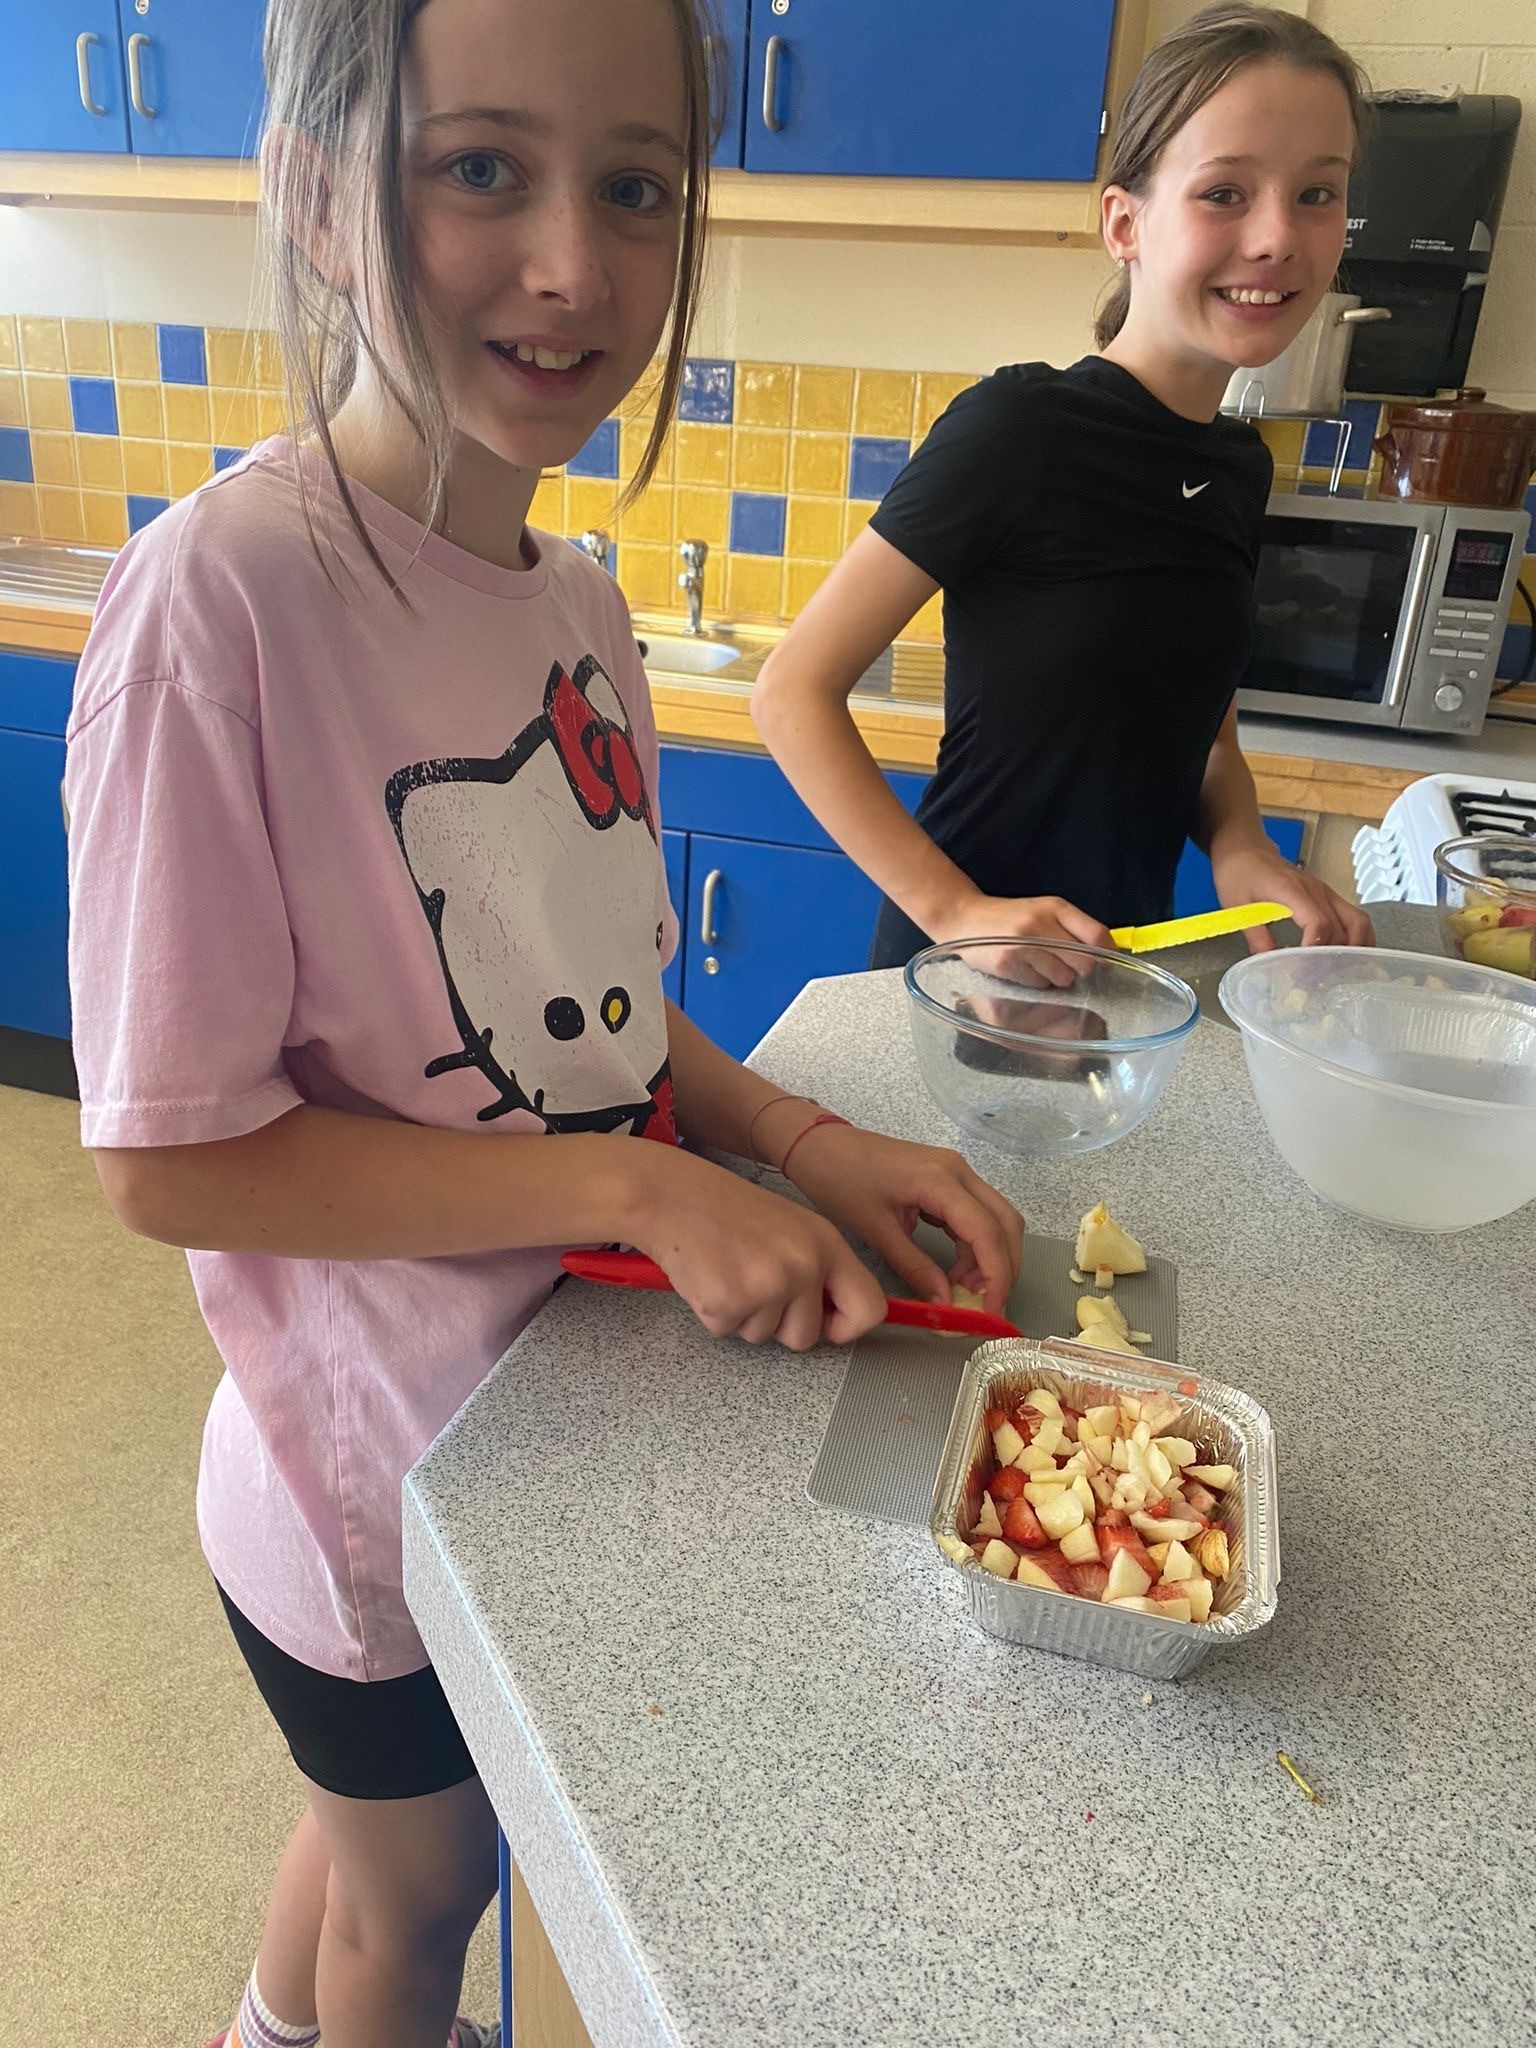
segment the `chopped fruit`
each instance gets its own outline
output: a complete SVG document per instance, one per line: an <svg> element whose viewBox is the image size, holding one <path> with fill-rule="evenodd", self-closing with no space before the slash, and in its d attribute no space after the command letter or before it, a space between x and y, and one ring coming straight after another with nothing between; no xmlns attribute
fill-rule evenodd
<svg viewBox="0 0 1536 2048"><path fill-rule="evenodd" d="M1025 1473L1032 1476L1039 1473L1054 1472L1056 1468L1054 1457L1034 1445L1028 1445L1021 1452L1015 1462L1016 1468Z"/></svg>
<svg viewBox="0 0 1536 2048"><path fill-rule="evenodd" d="M1161 1609L1150 1598L1142 1596L1131 1596L1112 1600L1106 1599L1104 1604L1113 1605L1119 1609L1155 1615L1160 1613Z"/></svg>
<svg viewBox="0 0 1536 2048"><path fill-rule="evenodd" d="M1100 1563L1088 1562L1075 1565L1074 1569L1075 1585L1078 1596L1094 1601L1102 1601L1108 1580L1108 1570Z"/></svg>
<svg viewBox="0 0 1536 2048"><path fill-rule="evenodd" d="M1096 1536L1092 1524L1086 1521L1068 1532L1059 1539L1062 1555L1075 1565L1086 1563L1100 1564Z"/></svg>
<svg viewBox="0 0 1536 2048"><path fill-rule="evenodd" d="M1155 1542L1148 1545L1148 1555L1160 1574L1173 1545L1166 1542Z"/></svg>
<svg viewBox="0 0 1536 2048"><path fill-rule="evenodd" d="M1100 1265L1095 1268L1094 1279L1095 1285L1102 1290L1108 1291L1113 1288L1115 1277L1115 1269L1108 1265Z"/></svg>
<svg viewBox="0 0 1536 2048"><path fill-rule="evenodd" d="M1192 1618L1192 1603L1180 1588L1160 1585L1153 1588L1150 1597L1164 1618L1189 1622Z"/></svg>
<svg viewBox="0 0 1536 2048"><path fill-rule="evenodd" d="M1197 1521L1178 1518L1176 1510L1164 1518L1156 1518L1149 1512L1135 1513L1131 1518L1134 1527L1144 1536L1153 1541L1172 1543L1186 1543L1202 1534L1202 1525Z"/></svg>
<svg viewBox="0 0 1536 2048"><path fill-rule="evenodd" d="M1053 1547L1036 1554L1036 1560L1050 1577L1057 1590L1070 1594L1076 1594L1075 1568L1064 1556L1058 1548Z"/></svg>
<svg viewBox="0 0 1536 2048"><path fill-rule="evenodd" d="M1083 1474L1077 1474L1072 1481L1072 1492L1082 1506L1085 1518L1090 1521L1095 1520L1097 1509L1097 1500L1089 1481Z"/></svg>
<svg viewBox="0 0 1536 2048"><path fill-rule="evenodd" d="M1124 1511L1112 1510L1107 1512L1100 1518L1101 1526L1106 1527L1129 1527L1129 1517Z"/></svg>
<svg viewBox="0 0 1536 2048"><path fill-rule="evenodd" d="M1114 1404L1094 1406L1085 1411L1083 1421L1095 1435L1112 1440L1119 1432L1120 1418L1118 1406Z"/></svg>
<svg viewBox="0 0 1536 2048"><path fill-rule="evenodd" d="M1048 1503L1059 1499L1070 1490L1070 1484L1064 1475L1057 1473L1053 1482L1044 1479L1027 1481L1023 1496L1038 1513Z"/></svg>
<svg viewBox="0 0 1536 2048"><path fill-rule="evenodd" d="M1172 1511L1172 1502L1168 1499L1162 1499L1149 1505L1145 1512L1146 1518L1150 1520L1158 1520L1168 1517ZM994 1482L993 1490L996 1490Z"/></svg>
<svg viewBox="0 0 1536 2048"><path fill-rule="evenodd" d="M1194 1559L1181 1541L1176 1540L1170 1543L1162 1568L1161 1583L1172 1584L1190 1580L1197 1575L1197 1567Z"/></svg>
<svg viewBox="0 0 1536 2048"><path fill-rule="evenodd" d="M1168 1459L1173 1466L1180 1468L1193 1464L1199 1455L1196 1445L1186 1439L1170 1436L1156 1438L1156 1446Z"/></svg>
<svg viewBox="0 0 1536 2048"><path fill-rule="evenodd" d="M1113 1568L1117 1556L1127 1555L1143 1572L1149 1583L1157 1576L1139 1532L1130 1527L1106 1527L1101 1522L1098 1526L1101 1562Z"/></svg>
<svg viewBox="0 0 1536 2048"><path fill-rule="evenodd" d="M1191 1619L1198 1623L1209 1621L1215 1590L1210 1578L1195 1578L1184 1583L1191 1602Z"/></svg>
<svg viewBox="0 0 1536 2048"><path fill-rule="evenodd" d="M1504 907L1499 916L1498 923L1501 928L1536 927L1536 905L1523 905L1509 904Z"/></svg>
<svg viewBox="0 0 1536 2048"><path fill-rule="evenodd" d="M1232 1465L1199 1465L1191 1464L1187 1469L1188 1476L1218 1491L1224 1491L1232 1485L1235 1474Z"/></svg>
<svg viewBox="0 0 1536 2048"><path fill-rule="evenodd" d="M1049 1417L1041 1422L1033 1437L1031 1447L1053 1455L1064 1440L1064 1433L1061 1421L1054 1417Z"/></svg>
<svg viewBox="0 0 1536 2048"><path fill-rule="evenodd" d="M1140 1407L1140 1419L1147 1421L1154 1439L1162 1434L1179 1418L1183 1411L1180 1403L1166 1394L1159 1392L1146 1397Z"/></svg>
<svg viewBox="0 0 1536 2048"><path fill-rule="evenodd" d="M1079 1226L1074 1255L1076 1266L1086 1272L1108 1267L1112 1274L1130 1274L1147 1271L1146 1256L1143 1247L1109 1216L1106 1205L1101 1202L1083 1216Z"/></svg>
<svg viewBox="0 0 1536 2048"><path fill-rule="evenodd" d="M1062 1411L1060 1402L1054 1393L1047 1389L1041 1388L1033 1390L1026 1396L1024 1405L1040 1414L1060 1418Z"/></svg>
<svg viewBox="0 0 1536 2048"><path fill-rule="evenodd" d="M1109 1510L1113 1503L1113 1485L1106 1473L1094 1472L1089 1475L1089 1485L1101 1510Z"/></svg>
<svg viewBox="0 0 1536 2048"><path fill-rule="evenodd" d="M1008 1505L1004 1518L1002 1532L1010 1542L1026 1550L1044 1549L1050 1540L1027 1499L1017 1498Z"/></svg>
<svg viewBox="0 0 1536 2048"><path fill-rule="evenodd" d="M987 1490L996 1502L1005 1504L1017 1498L1022 1493L1025 1482L1025 1474L1015 1466L1002 1468L994 1473L988 1483Z"/></svg>
<svg viewBox="0 0 1536 2048"><path fill-rule="evenodd" d="M1122 1336L1127 1335L1129 1326L1119 1306L1111 1299L1091 1295L1080 1297L1076 1304L1075 1316L1079 1329L1086 1334L1096 1326L1106 1325Z"/></svg>
<svg viewBox="0 0 1536 2048"><path fill-rule="evenodd" d="M1224 1529L1212 1528L1202 1533L1193 1545L1193 1554L1204 1571L1211 1579L1225 1579L1230 1567L1228 1538Z"/></svg>
<svg viewBox="0 0 1536 2048"><path fill-rule="evenodd" d="M1025 1447L1023 1439L1010 1421L1005 1420L991 1432L997 1461L1002 1466L1012 1465Z"/></svg>
<svg viewBox="0 0 1536 2048"><path fill-rule="evenodd" d="M1034 1586L1042 1590L1056 1591L1062 1590L1051 1576L1033 1557L1026 1555L1019 1557L1016 1576L1019 1583Z"/></svg>
<svg viewBox="0 0 1536 2048"><path fill-rule="evenodd" d="M991 1406L985 1410L985 1420L989 1431L995 1431L1001 1424L1009 1419L1007 1410L1000 1406Z"/></svg>
<svg viewBox="0 0 1536 2048"><path fill-rule="evenodd" d="M1218 1496L1197 1481L1191 1482L1186 1469L1181 1472L1184 1505L1209 1520L1219 1506Z"/></svg>
<svg viewBox="0 0 1536 2048"><path fill-rule="evenodd" d="M946 1531L941 1533L937 1539L939 1546L946 1556L955 1562L962 1562L972 1555L970 1546L957 1536Z"/></svg>
<svg viewBox="0 0 1536 2048"><path fill-rule="evenodd" d="M1126 1549L1116 1551L1108 1567L1108 1575L1104 1597L1107 1601L1145 1594L1152 1583L1152 1574L1144 1570Z"/></svg>
<svg viewBox="0 0 1536 2048"><path fill-rule="evenodd" d="M1004 1542L995 1539L988 1542L979 1560L983 1569L996 1576L1007 1579L1013 1576L1019 1561L1014 1551Z"/></svg>
<svg viewBox="0 0 1536 2048"><path fill-rule="evenodd" d="M1073 1266L1069 1271L1068 1277L1074 1285L1080 1286L1086 1284L1087 1276Z"/></svg>
<svg viewBox="0 0 1536 2048"><path fill-rule="evenodd" d="M1081 1502L1070 1489L1056 1489L1056 1497L1037 1506L1039 1522L1053 1540L1059 1540L1070 1531L1085 1523L1085 1512Z"/></svg>
<svg viewBox="0 0 1536 2048"><path fill-rule="evenodd" d="M1530 978L1536 975L1536 929L1529 927L1500 927L1471 933L1461 941L1462 954L1472 963Z"/></svg>
<svg viewBox="0 0 1536 2048"><path fill-rule="evenodd" d="M1154 1342L1153 1333L1131 1329L1128 1333L1129 1342L1138 1347L1150 1346Z"/></svg>
<svg viewBox="0 0 1536 2048"><path fill-rule="evenodd" d="M993 1537L1001 1536L1003 1532L1002 1525L999 1519L995 1502L990 1494L984 1494L981 1509L972 1534Z"/></svg>

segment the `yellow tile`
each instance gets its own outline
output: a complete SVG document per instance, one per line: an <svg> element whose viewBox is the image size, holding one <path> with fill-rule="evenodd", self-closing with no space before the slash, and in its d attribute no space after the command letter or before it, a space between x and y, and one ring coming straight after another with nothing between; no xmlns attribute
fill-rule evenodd
<svg viewBox="0 0 1536 2048"><path fill-rule="evenodd" d="M788 427L791 419L794 371L789 365L744 363L738 365L735 386L734 421L739 426Z"/></svg>
<svg viewBox="0 0 1536 2048"><path fill-rule="evenodd" d="M258 437L258 408L256 395L248 392L215 388L211 395L212 437L216 445L246 448L252 446Z"/></svg>
<svg viewBox="0 0 1536 2048"><path fill-rule="evenodd" d="M620 419L620 474L626 479L632 478L637 472L651 434L651 424L643 421ZM663 444L654 474L655 481L666 483L672 480L675 457L674 441L669 436Z"/></svg>
<svg viewBox="0 0 1536 2048"><path fill-rule="evenodd" d="M39 513L36 489L30 484L0 483L0 533L9 537L32 538L40 535Z"/></svg>
<svg viewBox="0 0 1536 2048"><path fill-rule="evenodd" d="M664 365L658 361L645 371L632 389L621 401L616 410L622 421L650 422L656 417Z"/></svg>
<svg viewBox="0 0 1536 2048"><path fill-rule="evenodd" d="M209 384L243 390L254 390L256 382L256 353L254 336L246 330L208 329L206 335L206 356Z"/></svg>
<svg viewBox="0 0 1536 2048"><path fill-rule="evenodd" d="M280 394L261 392L257 398L258 439L287 433L291 425L286 397Z"/></svg>
<svg viewBox="0 0 1536 2048"><path fill-rule="evenodd" d="M103 546L121 546L129 536L126 502L122 495L87 491L82 494L82 507L85 536L88 541Z"/></svg>
<svg viewBox="0 0 1536 2048"><path fill-rule="evenodd" d="M165 385L162 390L166 438L172 442L209 444L212 440L212 418L209 394L206 388L197 386Z"/></svg>
<svg viewBox="0 0 1536 2048"><path fill-rule="evenodd" d="M650 610L673 608L676 596L673 558L669 549L632 543L626 536L621 546L618 562L619 581L632 607Z"/></svg>
<svg viewBox="0 0 1536 2048"><path fill-rule="evenodd" d="M41 536L48 539L62 541L83 541L85 533L80 493L75 489L43 487L38 490Z"/></svg>
<svg viewBox="0 0 1536 2048"><path fill-rule="evenodd" d="M796 493L811 492L834 496L841 500L847 489L849 461L849 442L844 434L796 432L791 438L789 486Z"/></svg>
<svg viewBox="0 0 1536 2048"><path fill-rule="evenodd" d="M843 503L834 498L796 497L790 498L787 517L786 550L790 556L831 564L842 551Z"/></svg>
<svg viewBox="0 0 1536 2048"><path fill-rule="evenodd" d="M1296 468L1301 461L1307 422L1268 420L1259 423L1260 434L1270 450L1277 468Z"/></svg>
<svg viewBox="0 0 1536 2048"><path fill-rule="evenodd" d="M797 617L829 574L831 565L827 563L790 560L786 564L784 609L787 618Z"/></svg>
<svg viewBox="0 0 1536 2048"><path fill-rule="evenodd" d="M111 332L114 373L118 379L157 382L160 375L156 331L152 325L113 323Z"/></svg>
<svg viewBox="0 0 1536 2048"><path fill-rule="evenodd" d="M174 444L167 451L167 465L170 497L177 498L190 494L213 474L213 456L211 448Z"/></svg>
<svg viewBox="0 0 1536 2048"><path fill-rule="evenodd" d="M22 364L27 370L61 373L66 369L62 322L57 319L23 315L19 322Z"/></svg>
<svg viewBox="0 0 1536 2048"><path fill-rule="evenodd" d="M733 484L742 489L782 493L787 488L789 435L779 430L738 426L733 435Z"/></svg>
<svg viewBox="0 0 1536 2048"><path fill-rule="evenodd" d="M726 592L727 609L733 614L776 618L781 616L785 564L780 558L732 554L727 557Z"/></svg>
<svg viewBox="0 0 1536 2048"><path fill-rule="evenodd" d="M672 540L673 492L671 486L653 484L632 504L623 511L619 523L620 535L626 547L633 541L668 546Z"/></svg>
<svg viewBox="0 0 1536 2048"><path fill-rule="evenodd" d="M715 549L724 549L728 540L730 499L728 490L709 486L679 486L674 493L674 540L698 539Z"/></svg>
<svg viewBox="0 0 1536 2048"><path fill-rule="evenodd" d="M253 335L253 358L254 380L258 390L277 392L285 389L285 373L281 347L277 336L273 331L261 330Z"/></svg>
<svg viewBox="0 0 1536 2048"><path fill-rule="evenodd" d="M854 376L852 370L801 366L796 370L792 421L797 428L845 433L851 429Z"/></svg>
<svg viewBox="0 0 1536 2048"><path fill-rule="evenodd" d="M0 314L0 367L11 369L20 368L20 353L17 335L15 316L10 314Z"/></svg>
<svg viewBox="0 0 1536 2048"><path fill-rule="evenodd" d="M0 426L20 427L26 424L25 406L22 379L19 372L0 371Z"/></svg>
<svg viewBox="0 0 1536 2048"><path fill-rule="evenodd" d="M943 644L943 593L937 593L918 610L901 634L901 639Z"/></svg>
<svg viewBox="0 0 1536 2048"><path fill-rule="evenodd" d="M31 443L34 478L39 485L78 485L78 474L75 452L75 436L68 434L34 431L31 436Z"/></svg>
<svg viewBox="0 0 1536 2048"><path fill-rule="evenodd" d="M678 483L723 485L729 482L731 429L724 424L680 423L675 430L675 475Z"/></svg>
<svg viewBox="0 0 1536 2048"><path fill-rule="evenodd" d="M116 437L94 436L76 436L75 453L79 477L82 487L89 490L122 492L124 488L123 444Z"/></svg>
<svg viewBox="0 0 1536 2048"><path fill-rule="evenodd" d="M117 382L116 391L120 434L126 437L161 440L166 427L159 384Z"/></svg>
<svg viewBox="0 0 1536 2048"><path fill-rule="evenodd" d="M870 518L878 506L878 501L848 499L844 509L844 548L848 546L867 525Z"/></svg>
<svg viewBox="0 0 1536 2048"><path fill-rule="evenodd" d="M857 374L854 408L854 432L861 435L909 439L912 433L915 404L916 380L914 374L902 372L861 370Z"/></svg>
<svg viewBox="0 0 1536 2048"><path fill-rule="evenodd" d="M166 449L158 440L123 440L122 446L124 488L135 495L168 496Z"/></svg>
<svg viewBox="0 0 1536 2048"><path fill-rule="evenodd" d="M564 533L564 474L556 473L542 477L535 491L528 514L528 523L546 532Z"/></svg>
<svg viewBox="0 0 1536 2048"><path fill-rule="evenodd" d="M916 407L913 432L916 438L925 437L937 419L961 392L979 380L967 374L923 373L918 377Z"/></svg>
<svg viewBox="0 0 1536 2048"><path fill-rule="evenodd" d="M567 476L565 488L565 531L569 534L579 534L591 528L613 528L618 487L614 480L581 478Z"/></svg>
<svg viewBox="0 0 1536 2048"><path fill-rule="evenodd" d="M67 384L63 377L28 373L23 378L28 423L35 428L69 431L74 425Z"/></svg>
<svg viewBox="0 0 1536 2048"><path fill-rule="evenodd" d="M73 375L109 376L111 372L111 346L109 325L105 321L66 319L63 324L65 356L68 369Z"/></svg>

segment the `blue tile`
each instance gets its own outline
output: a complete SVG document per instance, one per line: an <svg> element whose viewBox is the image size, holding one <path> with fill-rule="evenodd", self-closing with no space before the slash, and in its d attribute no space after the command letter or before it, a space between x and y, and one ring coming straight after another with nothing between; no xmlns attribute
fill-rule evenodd
<svg viewBox="0 0 1536 2048"><path fill-rule="evenodd" d="M678 411L680 420L693 422L732 423L734 415L734 363L730 361L692 358L686 360Z"/></svg>
<svg viewBox="0 0 1536 2048"><path fill-rule="evenodd" d="M785 495L732 491L728 545L732 552L768 556L782 556L784 552L787 501Z"/></svg>
<svg viewBox="0 0 1536 2048"><path fill-rule="evenodd" d="M119 431L115 386L110 378L70 376L69 385L74 428L78 433L115 436Z"/></svg>
<svg viewBox="0 0 1536 2048"><path fill-rule="evenodd" d="M136 533L169 508L170 500L164 497L129 494L127 500L128 521L131 533Z"/></svg>
<svg viewBox="0 0 1536 2048"><path fill-rule="evenodd" d="M26 428L0 427L0 481L30 483L34 477L30 438Z"/></svg>
<svg viewBox="0 0 1536 2048"><path fill-rule="evenodd" d="M910 442L906 440L855 436L851 442L849 476L849 496L857 499L880 500L910 458Z"/></svg>
<svg viewBox="0 0 1536 2048"><path fill-rule="evenodd" d="M1533 483L1527 490L1524 501L1524 507L1532 518L1533 526L1536 526L1536 483Z"/></svg>
<svg viewBox="0 0 1536 2048"><path fill-rule="evenodd" d="M1376 400L1351 400L1345 401L1344 416L1352 426L1345 464L1349 470L1367 470L1372 460L1372 443L1378 431L1380 404ZM1305 465L1331 466L1336 458L1340 430L1326 421L1314 420L1308 426L1304 442L1302 460Z"/></svg>
<svg viewBox="0 0 1536 2048"><path fill-rule="evenodd" d="M217 446L214 450L214 467L215 473L228 469L244 458L248 451L244 448L223 446Z"/></svg>
<svg viewBox="0 0 1536 2048"><path fill-rule="evenodd" d="M600 423L584 445L568 462L567 471L573 475L616 479L619 474L619 421L615 418L609 418Z"/></svg>
<svg viewBox="0 0 1536 2048"><path fill-rule="evenodd" d="M201 327L162 324L157 327L159 361L162 381L172 383L206 385L208 381L204 331Z"/></svg>

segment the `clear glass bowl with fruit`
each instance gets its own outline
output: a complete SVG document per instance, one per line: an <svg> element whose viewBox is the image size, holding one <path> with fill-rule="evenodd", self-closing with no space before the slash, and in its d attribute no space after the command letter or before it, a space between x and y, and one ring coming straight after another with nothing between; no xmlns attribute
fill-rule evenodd
<svg viewBox="0 0 1536 2048"><path fill-rule="evenodd" d="M1536 979L1536 838L1510 834L1481 834L1444 843L1436 849L1437 897L1443 935L1448 949L1473 964Z"/></svg>

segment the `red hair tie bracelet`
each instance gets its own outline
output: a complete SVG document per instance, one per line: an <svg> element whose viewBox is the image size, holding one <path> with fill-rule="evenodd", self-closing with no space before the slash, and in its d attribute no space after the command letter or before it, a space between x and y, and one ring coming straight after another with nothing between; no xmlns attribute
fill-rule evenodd
<svg viewBox="0 0 1536 2048"><path fill-rule="evenodd" d="M795 1150L807 1135L822 1125L839 1125L849 1127L849 1120L830 1112L822 1112L806 1124L790 1143L783 1156L778 1169L780 1174L787 1177L790 1160Z"/></svg>

